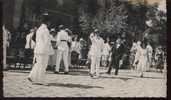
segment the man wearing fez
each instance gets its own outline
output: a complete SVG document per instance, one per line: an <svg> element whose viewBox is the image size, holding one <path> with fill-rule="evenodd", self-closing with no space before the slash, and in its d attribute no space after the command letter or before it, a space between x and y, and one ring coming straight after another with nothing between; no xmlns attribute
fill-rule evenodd
<svg viewBox="0 0 171 100"><path fill-rule="evenodd" d="M68 41L69 43L69 36L65 29L64 30L64 26L62 25L60 25L59 28L60 31L57 33L57 38L56 39L57 43L56 47L57 45L57 54L56 58L57 56L56 61L56 65L55 72L56 74L60 72L59 71L61 60L63 60L65 68L64 73L64 74L68 74L69 70L68 66L69 67L68 59L69 51Z"/></svg>
<svg viewBox="0 0 171 100"><path fill-rule="evenodd" d="M49 55L53 55L54 52L52 47L51 42L50 33L47 27L46 20L42 20L40 27L37 29L36 34L36 42L34 52L34 56L36 60L35 64L34 64L32 69L29 75L28 80L34 83L35 84L43 84L44 82L45 74L48 63Z"/></svg>
<svg viewBox="0 0 171 100"><path fill-rule="evenodd" d="M125 49L123 42L125 41L121 40L123 39L119 37L116 41L116 42L113 46L111 51L112 53L111 57L111 61L109 65L109 68L107 72L109 74L111 74L111 71L114 66L115 68L115 75L118 75L118 72L120 65L124 64L123 63L123 59L122 59L125 52L124 48Z"/></svg>

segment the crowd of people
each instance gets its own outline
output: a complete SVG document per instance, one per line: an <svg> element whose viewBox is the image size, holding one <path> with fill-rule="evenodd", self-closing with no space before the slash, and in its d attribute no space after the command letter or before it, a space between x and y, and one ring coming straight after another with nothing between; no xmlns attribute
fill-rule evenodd
<svg viewBox="0 0 171 100"><path fill-rule="evenodd" d="M73 33L69 29L64 27L64 25L59 25L59 31L56 31L55 28L51 28L50 30L45 22L42 22L40 26L41 27L30 29L30 33L26 35L25 54L28 58L33 53L33 66L28 78L32 82L37 84L42 83L45 76L47 66L50 66L54 68L54 74L62 73L60 69L62 61L64 66L64 74L69 74L69 67L79 67L79 60L84 58L82 51L85 41L77 35L70 34ZM117 36L117 39L112 43L109 37L105 38L101 37L101 35L98 29L94 29L90 34L89 39L90 41L89 50L87 54L87 60L86 64L90 63L90 76L93 78L98 78L100 75L99 71L101 66L109 68L106 72L107 74L111 74L112 68L115 68L115 75L118 75L120 69L124 62L126 58L127 54L129 54L129 65L131 69L139 72L141 78L145 71L149 71L153 67L160 71L166 71L166 51L164 52L163 48L160 46L155 49L151 46L150 42L145 43L144 41L133 42L131 48L127 48L125 37L121 35Z"/></svg>

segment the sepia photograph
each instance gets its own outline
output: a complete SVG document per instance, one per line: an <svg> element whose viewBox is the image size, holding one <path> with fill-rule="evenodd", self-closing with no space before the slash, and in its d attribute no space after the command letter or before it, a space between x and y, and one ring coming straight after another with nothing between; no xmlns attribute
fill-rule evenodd
<svg viewBox="0 0 171 100"><path fill-rule="evenodd" d="M167 7L166 0L2 0L2 7L3 13L2 20L3 42L3 88L3 98L14 97L41 97L45 98L54 97L108 97L117 98L115 97L126 98L131 97L136 98L143 97L148 98L152 97L157 98L167 98L167 33Z"/></svg>

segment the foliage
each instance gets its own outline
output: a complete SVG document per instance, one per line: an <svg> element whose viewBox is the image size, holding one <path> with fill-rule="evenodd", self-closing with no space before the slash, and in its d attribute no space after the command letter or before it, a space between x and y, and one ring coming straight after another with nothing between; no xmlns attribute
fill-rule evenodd
<svg viewBox="0 0 171 100"><path fill-rule="evenodd" d="M132 4L128 2L123 2L119 0L117 1L112 1L109 7L101 6L96 8L96 13L92 14L91 12L85 11L87 10L85 9L90 7L85 7L79 6L83 9L79 12L84 12L84 14L80 14L80 20L79 18L80 25L82 32L87 34L94 27L98 28L100 31L100 32L104 34L109 33L114 35L117 34L121 34L125 33L128 36L132 37L131 40L132 41L142 40L145 38L148 40L157 44L162 43L164 44L166 40L166 14L161 11L157 10L157 5L144 5L144 4L140 2L141 3ZM148 27L146 24L147 19L148 20L152 20L153 25L152 27ZM155 38L158 37L157 39Z"/></svg>

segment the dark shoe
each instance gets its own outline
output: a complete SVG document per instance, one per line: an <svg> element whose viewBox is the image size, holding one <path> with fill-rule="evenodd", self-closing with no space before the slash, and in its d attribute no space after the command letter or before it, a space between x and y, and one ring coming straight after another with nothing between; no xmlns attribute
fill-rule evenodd
<svg viewBox="0 0 171 100"><path fill-rule="evenodd" d="M90 77L93 77L94 75L90 73L90 75L89 73Z"/></svg>
<svg viewBox="0 0 171 100"><path fill-rule="evenodd" d="M54 71L54 74L59 74L59 72L58 71Z"/></svg>
<svg viewBox="0 0 171 100"><path fill-rule="evenodd" d="M69 74L69 72L64 72L64 74Z"/></svg>
<svg viewBox="0 0 171 100"><path fill-rule="evenodd" d="M141 74L140 77L143 78L143 74Z"/></svg>
<svg viewBox="0 0 171 100"><path fill-rule="evenodd" d="M30 77L26 78L31 82L33 82L31 78Z"/></svg>
<svg viewBox="0 0 171 100"><path fill-rule="evenodd" d="M107 72L105 73L110 75L112 73L109 72Z"/></svg>
<svg viewBox="0 0 171 100"><path fill-rule="evenodd" d="M118 73L115 73L115 75L118 75Z"/></svg>

